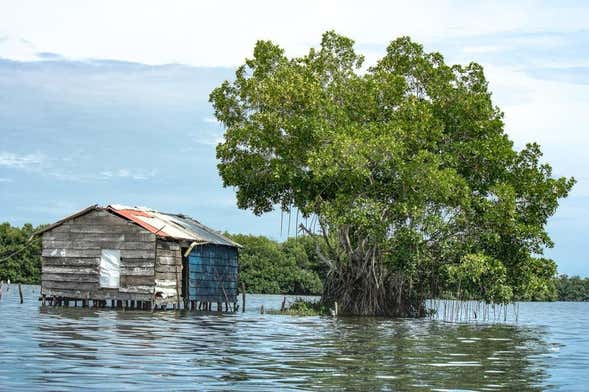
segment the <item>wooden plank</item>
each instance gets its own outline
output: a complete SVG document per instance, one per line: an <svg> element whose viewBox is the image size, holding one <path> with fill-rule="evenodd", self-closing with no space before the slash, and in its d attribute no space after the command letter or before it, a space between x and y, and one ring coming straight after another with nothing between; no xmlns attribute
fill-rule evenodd
<svg viewBox="0 0 589 392"><path fill-rule="evenodd" d="M63 248L59 249L47 248L42 249L42 257L49 257L72 258L81 258L96 257L100 258L103 249L71 249ZM142 250L133 250L121 249L121 258L138 259L153 259L155 255L154 249Z"/></svg>
<svg viewBox="0 0 589 392"><path fill-rule="evenodd" d="M160 257L159 254L156 260L156 265L177 265L181 264L182 259L178 257L164 256Z"/></svg>
<svg viewBox="0 0 589 392"><path fill-rule="evenodd" d="M99 287L98 283L87 283L71 282L48 280L42 280L42 286L46 288L59 289L77 290L82 291L90 291L98 289Z"/></svg>
<svg viewBox="0 0 589 392"><path fill-rule="evenodd" d="M89 240L98 242L103 241L107 242L112 241L142 241L155 243L155 235L147 232L143 233L142 232L132 233L78 233L50 231L43 233L43 241L66 241Z"/></svg>
<svg viewBox="0 0 589 392"><path fill-rule="evenodd" d="M42 280L49 281L61 281L68 282L91 283L99 283L99 273L93 274L63 274L45 273L45 271L42 275Z"/></svg>
<svg viewBox="0 0 589 392"><path fill-rule="evenodd" d="M149 259L137 258L139 259L131 258L123 258L121 261L121 268L150 268L154 269L155 263L153 259Z"/></svg>
<svg viewBox="0 0 589 392"><path fill-rule="evenodd" d="M157 256L160 257L170 257L181 258L182 256L180 250L171 250L159 249L158 247L157 252Z"/></svg>
<svg viewBox="0 0 589 392"><path fill-rule="evenodd" d="M152 265L151 268L146 268L136 267L128 268L130 267L121 268L120 271L121 275L136 276L150 276L152 277L156 274Z"/></svg>
<svg viewBox="0 0 589 392"><path fill-rule="evenodd" d="M180 265L156 265L155 268L155 272L158 273L173 273L180 272L182 269Z"/></svg>
<svg viewBox="0 0 589 392"><path fill-rule="evenodd" d="M121 287L119 290L120 293L140 293L152 295L154 291L154 286L152 285L150 286L140 286L126 287ZM148 298L146 299L150 299L152 298Z"/></svg>
<svg viewBox="0 0 589 392"><path fill-rule="evenodd" d="M158 240L157 243L157 247L158 249L167 250L175 250L179 251L181 249L180 248L179 244L175 242L169 241Z"/></svg>
<svg viewBox="0 0 589 392"><path fill-rule="evenodd" d="M127 288L137 286L155 286L154 275L144 276L121 275L120 280L120 286Z"/></svg>
<svg viewBox="0 0 589 392"><path fill-rule="evenodd" d="M92 267L64 266L55 267L53 266L45 266L42 270L43 274L99 274L99 266L97 265Z"/></svg>
<svg viewBox="0 0 589 392"><path fill-rule="evenodd" d="M161 280L157 279L156 278L155 283L157 287L161 287L174 288L174 291L176 286L176 281L175 279L167 280Z"/></svg>
<svg viewBox="0 0 589 392"><path fill-rule="evenodd" d="M140 259L153 259L155 256L155 251L153 248L146 250L132 250L122 249L121 252L121 258Z"/></svg>
<svg viewBox="0 0 589 392"><path fill-rule="evenodd" d="M52 232L65 233L78 233L101 234L129 234L133 233L146 232L138 226L130 225L121 226L107 225L80 225L64 224L53 229Z"/></svg>
<svg viewBox="0 0 589 392"><path fill-rule="evenodd" d="M155 279L162 280L174 280L174 282L177 278L177 274L175 272L171 273L164 273L155 271Z"/></svg>
<svg viewBox="0 0 589 392"><path fill-rule="evenodd" d="M100 257L73 258L55 257L42 257L42 264L44 269L47 266L64 266L81 267L98 266L100 262Z"/></svg>
<svg viewBox="0 0 589 392"><path fill-rule="evenodd" d="M79 224L102 225L125 225L134 224L121 217L105 211L94 211L75 218L67 223L74 224Z"/></svg>
<svg viewBox="0 0 589 392"><path fill-rule="evenodd" d="M42 256L47 257L65 257L69 258L88 257L100 257L101 253L101 249L83 249L47 248L42 249Z"/></svg>
<svg viewBox="0 0 589 392"><path fill-rule="evenodd" d="M43 248L62 249L120 249L143 250L154 250L155 246L154 242L150 241L113 241L93 240L81 239L79 240L49 240L43 241Z"/></svg>

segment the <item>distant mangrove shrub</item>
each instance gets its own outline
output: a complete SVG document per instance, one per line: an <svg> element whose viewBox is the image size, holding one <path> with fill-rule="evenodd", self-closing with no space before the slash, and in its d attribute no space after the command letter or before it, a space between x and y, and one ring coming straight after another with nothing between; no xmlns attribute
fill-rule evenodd
<svg viewBox="0 0 589 392"><path fill-rule="evenodd" d="M322 268L312 247L312 243L309 238L289 239L281 244L266 237L241 234L228 234L230 238L244 246L239 255L239 271L240 281L245 284L248 293L274 294L292 294L319 295L322 291Z"/></svg>
<svg viewBox="0 0 589 392"><path fill-rule="evenodd" d="M6 281L35 284L40 282L41 256L41 241L38 240L28 243L30 236L41 227L34 228L31 224L25 224L21 227L12 226L8 223L2 223L0 226L0 281ZM12 257L7 257L15 252L21 250L21 251Z"/></svg>
<svg viewBox="0 0 589 392"><path fill-rule="evenodd" d="M581 278L578 276L574 276L560 275L554 280L557 294L556 299L560 301L589 301L589 278Z"/></svg>

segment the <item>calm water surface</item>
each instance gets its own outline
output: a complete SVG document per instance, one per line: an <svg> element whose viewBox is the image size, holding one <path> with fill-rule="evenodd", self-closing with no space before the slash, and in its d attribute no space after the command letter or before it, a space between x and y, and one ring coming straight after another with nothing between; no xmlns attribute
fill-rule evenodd
<svg viewBox="0 0 589 392"><path fill-rule="evenodd" d="M518 323L504 324L455 324L438 321L276 316L257 313L261 303L267 308L280 308L281 296L248 296L248 312L222 315L178 311L152 312L59 308L42 308L37 301L39 286L23 286L25 304L19 304L17 287L13 285L0 302L0 390L143 390L150 387L156 390L304 390L315 389L338 390L587 390L589 378L589 303L521 303Z"/></svg>

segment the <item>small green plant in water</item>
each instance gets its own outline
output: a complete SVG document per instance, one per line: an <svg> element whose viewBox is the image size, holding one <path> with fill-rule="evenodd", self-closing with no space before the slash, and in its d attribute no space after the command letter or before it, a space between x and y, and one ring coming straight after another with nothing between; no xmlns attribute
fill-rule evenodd
<svg viewBox="0 0 589 392"><path fill-rule="evenodd" d="M301 298L297 298L290 306L282 310L275 310L269 311L266 313L275 314L285 315L300 316L323 316L332 314L330 309L326 306L318 302L311 301Z"/></svg>

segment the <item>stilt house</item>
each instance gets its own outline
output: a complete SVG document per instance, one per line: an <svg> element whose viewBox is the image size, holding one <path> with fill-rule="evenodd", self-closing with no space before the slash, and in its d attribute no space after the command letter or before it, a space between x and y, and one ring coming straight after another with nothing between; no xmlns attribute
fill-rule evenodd
<svg viewBox="0 0 589 392"><path fill-rule="evenodd" d="M123 306L146 309L176 307L211 310L211 304L216 304L218 311L225 303L225 310L235 310L236 305L238 266L238 250L241 246L212 229L189 217L179 214L160 213L152 209L114 205L103 207L93 205L61 220L36 233L42 236L42 276L41 293L44 300L58 302L75 300L95 306Z"/></svg>

